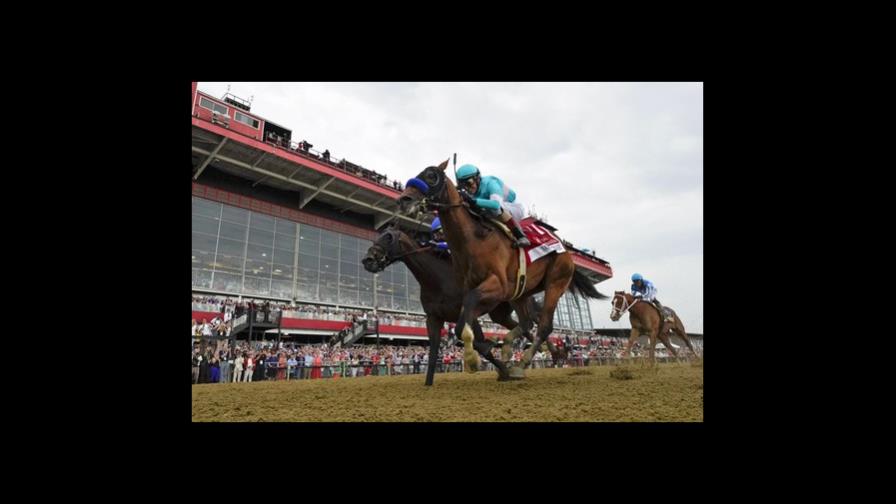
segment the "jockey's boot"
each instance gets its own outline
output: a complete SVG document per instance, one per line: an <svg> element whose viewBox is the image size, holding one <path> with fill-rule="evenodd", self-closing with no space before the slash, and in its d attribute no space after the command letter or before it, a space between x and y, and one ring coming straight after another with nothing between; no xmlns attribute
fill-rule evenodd
<svg viewBox="0 0 896 504"><path fill-rule="evenodd" d="M665 312L664 314L664 309L662 305L656 297L653 301L655 305L659 310L662 318L664 322L671 322L672 320L671 316L666 316Z"/></svg>
<svg viewBox="0 0 896 504"><path fill-rule="evenodd" d="M516 246L523 248L531 246L530 242L525 236L520 226L515 219L511 218L506 224L508 224L511 230L513 235L516 239Z"/></svg>

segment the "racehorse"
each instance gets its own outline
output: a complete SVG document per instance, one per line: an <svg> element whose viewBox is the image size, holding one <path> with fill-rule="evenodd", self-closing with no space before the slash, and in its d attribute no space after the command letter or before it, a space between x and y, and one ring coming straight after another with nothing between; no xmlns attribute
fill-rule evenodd
<svg viewBox="0 0 896 504"><path fill-rule="evenodd" d="M630 350L640 334L646 334L649 338L648 357L651 363L655 362L654 356L657 337L661 340L674 357L678 358L678 353L671 344L669 338L669 332L678 335L685 343L695 356L699 357L690 340L678 315L672 310L668 308L673 317L673 322L663 322L664 318L652 303L645 302L629 293L622 291L616 291L612 300L611 320L616 321L627 311L630 315L631 335L622 352L623 357L630 355Z"/></svg>
<svg viewBox="0 0 896 504"><path fill-rule="evenodd" d="M379 235L362 261L364 268L373 274L382 271L395 261L403 261L420 285L420 301L425 313L430 350L425 385L432 385L441 338L440 331L446 321L455 321L460 317L463 299L463 291L457 282L451 256L446 252L438 252L430 245L420 246L405 233L395 226L390 226ZM521 332L530 337L531 322L524 321L522 326L510 317L513 309L506 301L495 306L489 313L492 320L510 330L514 337ZM492 356L490 343L486 341L478 321L474 320L472 326L478 340L471 346L498 369L499 380L511 379L505 364ZM536 314L538 308L533 298L528 310ZM469 342L464 345L469 348Z"/></svg>
<svg viewBox="0 0 896 504"><path fill-rule="evenodd" d="M606 299L583 274L578 272L569 253L551 253L528 265L524 285L517 273L524 253L513 247L509 237L473 217L467 203L463 201L455 185L445 174L448 160L437 166L430 166L411 179L397 201L403 214L414 214L438 208L447 243L452 251L456 272L461 278L464 291L463 309L455 331L463 336L465 347L464 358L471 372L477 371L479 359L469 343L479 337L468 327L482 314L488 312L502 302L509 302L522 320L533 320L527 311L529 298L538 292L545 291L543 306L538 316L538 326L534 343L524 354L519 366L511 367L511 376L524 377L524 368L530 363L534 353L553 330L553 317L560 296L569 289L586 297Z"/></svg>

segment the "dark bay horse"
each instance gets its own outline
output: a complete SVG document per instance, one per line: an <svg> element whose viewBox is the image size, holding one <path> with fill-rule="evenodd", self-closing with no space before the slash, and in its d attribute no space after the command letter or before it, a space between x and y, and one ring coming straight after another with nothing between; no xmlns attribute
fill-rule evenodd
<svg viewBox="0 0 896 504"><path fill-rule="evenodd" d="M455 321L460 318L464 292L456 280L455 271L450 255L445 252L439 252L428 246L420 246L411 238L397 227L391 226L382 232L368 251L362 262L365 269L373 274L382 271L394 261L403 261L420 285L420 300L425 313L430 350L425 385L432 385L441 338L440 331L446 321ZM521 333L529 335L532 323L524 321L522 326L510 317L513 309L507 302L496 305L488 314L492 320L510 330L514 337ZM486 342L478 321L474 320L472 325L477 341L472 345L479 354L494 364L498 371L500 380L510 379L507 367L502 361L491 356L492 343ZM538 308L533 299L528 312L537 313ZM465 342L468 349L471 345Z"/></svg>
<svg viewBox="0 0 896 504"><path fill-rule="evenodd" d="M668 334L673 333L679 336L695 356L699 357L686 333L683 324L677 314L672 310L673 321L664 323L658 309L652 303L642 301L631 294L623 291L616 291L612 300L611 320L618 321L626 311L630 314L630 321L632 328L629 340L622 351L622 357L630 355L630 350L640 334L644 334L649 337L648 356L651 363L655 361L654 356L657 337L661 340L669 351L677 358L678 354L670 342Z"/></svg>
<svg viewBox="0 0 896 504"><path fill-rule="evenodd" d="M445 174L447 160L437 167L430 166L410 180L398 200L402 213L409 215L433 209L438 209L447 242L454 256L455 268L465 291L462 314L457 323L456 332L462 335L465 343L465 361L472 372L478 369L478 356L468 344L479 337L468 327L482 314L488 312L501 303L509 302L522 320L534 320L527 310L530 297L541 291L545 292L543 307L538 317L538 328L533 345L524 353L520 366L511 368L511 376L524 377L523 369L530 363L534 353L553 330L553 316L560 297L569 289L586 297L606 299L583 274L577 272L569 253L553 253L527 266L526 284L520 292L516 292L520 252L503 233L485 226L474 219L454 184Z"/></svg>

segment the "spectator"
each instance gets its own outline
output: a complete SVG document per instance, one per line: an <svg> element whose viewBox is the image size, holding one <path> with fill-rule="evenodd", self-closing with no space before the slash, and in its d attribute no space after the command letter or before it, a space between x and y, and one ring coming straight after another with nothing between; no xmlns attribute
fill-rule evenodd
<svg viewBox="0 0 896 504"><path fill-rule="evenodd" d="M314 359L310 352L306 352L304 358L304 363L303 378L307 379L310 378L310 374L314 363Z"/></svg>
<svg viewBox="0 0 896 504"><path fill-rule="evenodd" d="M220 368L217 357L212 357L210 367L210 383L218 383L220 376Z"/></svg>
<svg viewBox="0 0 896 504"><path fill-rule="evenodd" d="M330 153L328 149L323 152L322 156L324 160L329 161L330 159Z"/></svg>
<svg viewBox="0 0 896 504"><path fill-rule="evenodd" d="M223 356L220 360L220 383L230 383L231 367L231 361L229 351L225 351Z"/></svg>
<svg viewBox="0 0 896 504"><path fill-rule="evenodd" d="M296 378L297 369L298 361L296 360L294 355L290 354L288 361L287 359L288 373L288 378Z"/></svg>
<svg viewBox="0 0 896 504"><path fill-rule="evenodd" d="M277 380L284 380L286 371L286 356L282 353L278 353L277 370Z"/></svg>
<svg viewBox="0 0 896 504"><path fill-rule="evenodd" d="M200 355L199 370L199 383L209 383L210 381L209 360L207 356Z"/></svg>
<svg viewBox="0 0 896 504"><path fill-rule="evenodd" d="M253 379L257 381L263 381L266 379L267 365L267 355L265 352L261 352L256 355L254 376Z"/></svg>
<svg viewBox="0 0 896 504"><path fill-rule="evenodd" d="M245 368L243 382L249 382L253 381L253 375L255 367L255 362L251 355L247 355L245 362Z"/></svg>
<svg viewBox="0 0 896 504"><path fill-rule="evenodd" d="M240 382L242 378L243 367L244 363L244 359L242 355L237 355L234 361L234 372L232 382Z"/></svg>
<svg viewBox="0 0 896 504"><path fill-rule="evenodd" d="M311 375L311 379L320 379L322 374L321 366L323 365L321 357L320 352L315 352L312 362L313 367Z"/></svg>
<svg viewBox="0 0 896 504"><path fill-rule="evenodd" d="M192 359L192 383L198 383L199 377L199 372L200 366L201 356L194 352Z"/></svg>

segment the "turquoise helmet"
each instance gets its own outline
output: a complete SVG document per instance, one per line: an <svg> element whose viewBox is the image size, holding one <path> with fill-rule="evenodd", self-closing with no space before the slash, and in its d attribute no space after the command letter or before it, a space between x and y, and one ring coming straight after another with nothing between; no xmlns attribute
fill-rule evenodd
<svg viewBox="0 0 896 504"><path fill-rule="evenodd" d="M641 274L639 273L634 273L631 278L632 282L643 280L643 278Z"/></svg>
<svg viewBox="0 0 896 504"><path fill-rule="evenodd" d="M458 169L456 173L457 180L458 182L472 177L480 175L479 169L475 166L471 164L465 164Z"/></svg>

